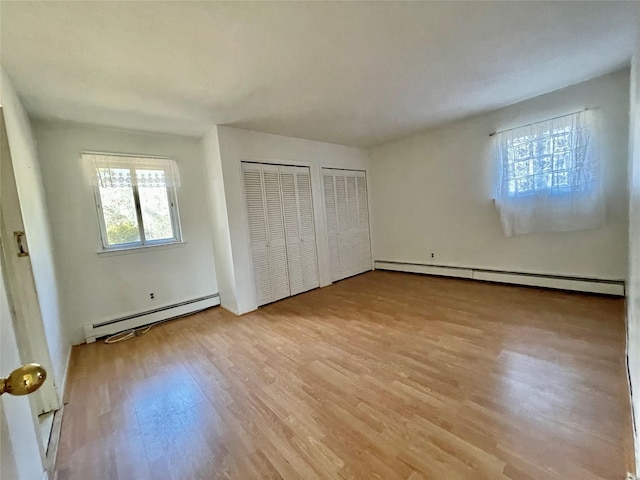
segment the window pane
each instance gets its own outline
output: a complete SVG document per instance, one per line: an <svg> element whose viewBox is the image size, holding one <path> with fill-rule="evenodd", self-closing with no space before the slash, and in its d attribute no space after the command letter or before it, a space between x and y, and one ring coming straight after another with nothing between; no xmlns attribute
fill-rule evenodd
<svg viewBox="0 0 640 480"><path fill-rule="evenodd" d="M136 213L135 203L132 188L129 181L108 181L101 184L99 190L107 237L107 244L111 246L116 245L129 243L140 242L140 236ZM129 169L117 169L111 168L107 174L120 179L129 177ZM106 170L100 174L106 173Z"/></svg>
<svg viewBox="0 0 640 480"><path fill-rule="evenodd" d="M165 175L163 170L137 169L136 172L141 209L145 236L146 240L158 240L175 238L171 221L170 206L170 202L165 180Z"/></svg>

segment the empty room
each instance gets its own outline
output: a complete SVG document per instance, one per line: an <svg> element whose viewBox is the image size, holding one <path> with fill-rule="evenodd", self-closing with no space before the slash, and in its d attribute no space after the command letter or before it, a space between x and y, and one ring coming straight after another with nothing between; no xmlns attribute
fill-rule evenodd
<svg viewBox="0 0 640 480"><path fill-rule="evenodd" d="M0 478L4 480L376 479L387 480L637 480L640 469L640 3L631 1L249 2L174 1L0 1Z"/></svg>

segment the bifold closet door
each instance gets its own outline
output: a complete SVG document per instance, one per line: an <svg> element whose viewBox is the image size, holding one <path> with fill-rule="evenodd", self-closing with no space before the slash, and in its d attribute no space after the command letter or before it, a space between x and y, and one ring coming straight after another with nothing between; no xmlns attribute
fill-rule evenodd
<svg viewBox="0 0 640 480"><path fill-rule="evenodd" d="M247 205L251 250L258 305L263 305L280 299L290 295L286 247L279 174L277 166L243 163L243 172Z"/></svg>
<svg viewBox="0 0 640 480"><path fill-rule="evenodd" d="M371 253L369 233L369 218L365 172L345 170L323 169L323 185L330 260L331 280L336 281L360 273L371 270Z"/></svg>
<svg viewBox="0 0 640 480"><path fill-rule="evenodd" d="M258 304L259 306L318 287L319 283L310 173L308 167L293 167L243 162L243 173L245 186L252 257Z"/></svg>
<svg viewBox="0 0 640 480"><path fill-rule="evenodd" d="M358 173L355 177L356 187L358 226L359 235L358 236L358 251L359 257L358 262L360 271L370 271L372 268L372 260L369 219L368 200L365 172L356 172Z"/></svg>
<svg viewBox="0 0 640 480"><path fill-rule="evenodd" d="M283 205L290 289L293 295L318 287L319 283L316 248L315 231L311 192L310 173L308 167L295 167L279 166Z"/></svg>

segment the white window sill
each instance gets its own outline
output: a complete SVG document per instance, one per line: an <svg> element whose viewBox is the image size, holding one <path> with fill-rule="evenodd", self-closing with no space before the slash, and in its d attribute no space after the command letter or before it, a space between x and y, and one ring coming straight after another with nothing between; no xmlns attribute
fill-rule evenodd
<svg viewBox="0 0 640 480"><path fill-rule="evenodd" d="M131 254L136 253L140 253L153 250L153 251L160 250L183 247L188 243L184 241L177 241L179 242L166 243L153 245L133 246L135 247L116 248L110 249L97 252L98 257L107 257Z"/></svg>

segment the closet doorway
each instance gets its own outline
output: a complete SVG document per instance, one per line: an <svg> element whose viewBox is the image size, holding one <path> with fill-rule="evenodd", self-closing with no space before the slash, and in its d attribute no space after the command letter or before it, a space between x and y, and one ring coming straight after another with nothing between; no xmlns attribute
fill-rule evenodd
<svg viewBox="0 0 640 480"><path fill-rule="evenodd" d="M318 266L310 171L309 167L291 166L246 162L242 162L253 270L258 306L269 303L319 287Z"/></svg>
<svg viewBox="0 0 640 480"><path fill-rule="evenodd" d="M372 269L366 175L364 171L322 168L326 223L328 239L331 279L334 282Z"/></svg>

